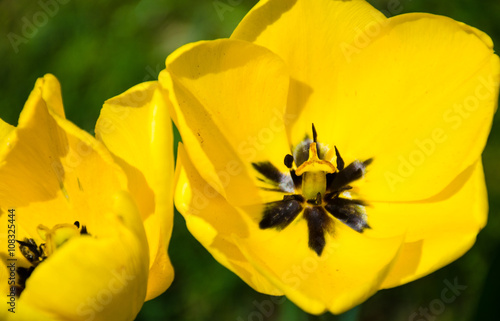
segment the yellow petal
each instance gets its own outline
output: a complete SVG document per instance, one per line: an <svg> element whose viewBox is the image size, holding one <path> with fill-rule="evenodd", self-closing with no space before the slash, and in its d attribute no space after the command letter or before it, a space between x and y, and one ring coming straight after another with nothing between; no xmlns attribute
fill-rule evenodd
<svg viewBox="0 0 500 321"><path fill-rule="evenodd" d="M478 38L479 31L458 23L448 18L424 14L411 14L390 18L383 33L358 54L352 57L352 62L337 73L342 81L335 90L336 105L349 107L339 109L328 117L346 120L342 125L338 124L331 137L337 137L339 148L352 157L375 159L366 177L366 185L362 192L369 200L420 200L428 198L443 190L457 175L475 162L483 150L491 125L493 115L496 109L500 76L500 63L484 34ZM374 86L375 81L382 85Z"/></svg>
<svg viewBox="0 0 500 321"><path fill-rule="evenodd" d="M374 230L388 228L392 228L393 232L401 228L406 229L405 243L393 268L381 288L392 287L409 282L426 275L446 265L460 257L474 244L477 234L485 224L488 211L487 195L484 180L483 168L480 159L453 181L443 192L429 200L415 203L374 203L367 208L368 222Z"/></svg>
<svg viewBox="0 0 500 321"><path fill-rule="evenodd" d="M38 200L44 199L49 194L53 194L55 190L59 190L59 181L52 179L56 174L54 170L59 168L60 163L58 160L66 154L65 145L67 145L64 135L49 112L46 104L42 97L43 89L40 85L44 80L38 80L20 116L18 128L4 139L0 148L0 159L2 159L2 166L0 170L0 175L3 179L0 183L0 197L17 204L24 204L27 198ZM23 196L14 194L10 185L14 184L13 188L20 187L16 181L21 175L39 177L39 180L34 179L32 184L23 187ZM23 145L17 141L23 141L25 146L40 146L40 151L37 155L33 155L33 151L25 150L16 153L10 151L16 146ZM9 166L16 166L18 170L7 173L4 169ZM31 164L21 159L25 158L32 161Z"/></svg>
<svg viewBox="0 0 500 321"><path fill-rule="evenodd" d="M260 2L244 17L230 38L249 41L264 46L272 51L285 61L291 76L287 112L293 114L300 114L305 106L314 106L326 110L332 110L341 107L333 104L333 89L337 84L338 80L335 74L345 63L345 56L349 44L363 41L359 37L364 31L378 28L386 19L383 14L364 1L342 1L320 0L315 1L301 0L269 0ZM292 133L295 144L304 138L305 133L310 134L311 123L315 123L320 119L308 120L306 127ZM336 119L327 118L321 120L329 123L331 127L335 126ZM317 133L322 134L323 128Z"/></svg>
<svg viewBox="0 0 500 321"><path fill-rule="evenodd" d="M175 197L175 205L185 218L190 231L210 252L219 262L235 273L251 286L258 291L274 295L282 293L307 312L317 314L321 313L327 309L335 313L340 313L358 304L377 291L392 264L402 241L402 237L365 236L356 232L339 222L335 226L334 236L328 237L324 254L319 257L307 245L307 225L304 219L300 219L281 231L259 229L257 221L251 221L248 217L260 217L260 207L237 208L232 206L214 191L205 193L208 183L202 179L187 157L187 153L180 146L178 164L178 179ZM249 215L243 211L254 212Z"/></svg>
<svg viewBox="0 0 500 321"><path fill-rule="evenodd" d="M348 310L364 301L378 290L390 269L401 245L403 239L399 236L389 238L368 236L356 232L342 223L335 220L334 233L326 236L326 245L321 256L317 256L307 245L307 221L300 219L281 231L271 230L259 230L256 223L248 239L237 240L247 258L256 268L276 286L284 291L285 295L302 309L309 313L318 314L328 310L333 313L338 314Z"/></svg>
<svg viewBox="0 0 500 321"><path fill-rule="evenodd" d="M219 194L202 178L188 157L183 144L179 144L176 171L175 206L184 217L188 228L192 235L224 266L239 276L248 284L257 291L281 296L281 291L274 287L267 279L260 275L246 259L240 250L232 240L232 235L243 237L248 236L248 228L241 219L241 215Z"/></svg>
<svg viewBox="0 0 500 321"><path fill-rule="evenodd" d="M7 136L14 128L15 127L5 122L1 119L0 120L0 142L7 137Z"/></svg>
<svg viewBox="0 0 500 321"><path fill-rule="evenodd" d="M150 267L147 300L154 298L165 291L170 285L173 279L174 273L167 251L173 225L173 139L171 122L163 93L156 82L146 82L133 87L122 94L110 99L105 102L96 126L96 137L103 142L114 155L116 160L122 167L128 178L128 187L138 205L145 227L149 245Z"/></svg>
<svg viewBox="0 0 500 321"><path fill-rule="evenodd" d="M65 119L65 114L63 105L62 98L61 90L59 82L56 77L51 74L47 74L42 78L38 78L34 88L40 88L42 92L42 97L51 110L53 112L59 116Z"/></svg>
<svg viewBox="0 0 500 321"><path fill-rule="evenodd" d="M254 203L262 197L255 185L257 173L250 164L255 162L270 161L275 166L287 171L283 163L284 156L289 153L289 145L285 130L285 119L292 119L293 115L283 115L286 104L288 85L288 76L282 61L266 49L246 42L224 39L215 41L194 43L182 47L169 56L166 63L167 67L160 75L159 81L169 92L173 105L172 116L182 136L187 152L191 159L196 159L194 165L204 178L220 193L233 203L243 204Z"/></svg>
<svg viewBox="0 0 500 321"><path fill-rule="evenodd" d="M58 316L49 315L34 308L21 302L16 302L15 313L6 313L6 318L1 320L14 321L25 320L56 321L60 320L56 317Z"/></svg>

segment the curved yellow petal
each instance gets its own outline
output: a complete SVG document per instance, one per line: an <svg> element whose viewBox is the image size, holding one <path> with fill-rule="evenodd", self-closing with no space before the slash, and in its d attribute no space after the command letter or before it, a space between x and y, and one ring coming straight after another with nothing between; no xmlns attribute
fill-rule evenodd
<svg viewBox="0 0 500 321"><path fill-rule="evenodd" d="M65 119L65 114L62 99L61 88L59 82L55 76L51 74L47 74L42 78L38 78L34 88L40 88L42 92L42 98L53 112L59 116Z"/></svg>
<svg viewBox="0 0 500 321"><path fill-rule="evenodd" d="M208 183L200 176L181 144L179 148L178 171L178 178L174 204L185 218L190 231L220 263L235 273L251 286L258 291L273 295L284 294L296 304L309 313L319 314L327 310L337 313L345 311L360 303L378 290L389 270L402 242L401 236L382 238L378 236L365 236L356 232L339 222L335 226L334 235L328 238L324 254L319 257L307 246L307 228L305 220L301 219L281 231L259 229L257 222L251 221L248 217L260 216L260 207L252 207L240 208L231 206L228 202L213 190L207 191ZM243 212L253 212L250 216Z"/></svg>
<svg viewBox="0 0 500 321"><path fill-rule="evenodd" d="M182 47L169 56L166 62L166 70L160 74L159 81L169 92L173 104L172 117L183 138L187 152L191 159L196 159L195 166L204 178L220 193L233 203L242 204L254 203L262 197L255 185L257 173L250 165L255 162L269 161L283 170L287 170L283 163L284 156L289 153L289 145L285 130L285 121L294 115L284 115L288 86L288 76L282 61L266 49L243 41L222 39L214 41L194 43Z"/></svg>
<svg viewBox="0 0 500 321"><path fill-rule="evenodd" d="M380 228L388 222L394 231L403 227L406 231L405 243L393 268L384 282L382 288L392 287L409 282L426 275L446 265L460 257L474 244L477 234L486 223L488 205L482 164L480 159L458 177L438 196L426 201L411 203L375 203L367 209L368 221L374 230ZM370 217L374 216L375 220L370 221Z"/></svg>
<svg viewBox="0 0 500 321"><path fill-rule="evenodd" d="M248 284L257 291L281 296L282 292L272 285L267 279L260 275L257 271L247 260L239 248L232 240L232 234L241 237L247 237L249 232L243 221L239 212L233 207L203 179L188 156L183 144L179 144L176 171L175 206L184 217L188 228L191 233L214 257L218 261L227 268L238 275Z"/></svg>
<svg viewBox="0 0 500 321"><path fill-rule="evenodd" d="M331 116L346 120L330 137L338 137L338 146L352 157L364 158L371 157L375 159L366 177L366 185L362 191L367 199L397 201L426 199L438 193L479 157L484 147L496 109L500 76L500 60L493 52L490 42L485 41L486 35L478 36L479 31L458 23L448 18L424 14L407 14L390 19L383 33L353 58L352 63L337 72L343 81L336 88L337 104L349 108L340 108ZM373 86L375 81L379 81L382 74L384 79L381 86ZM345 118L354 114L354 119Z"/></svg>
<svg viewBox="0 0 500 321"><path fill-rule="evenodd" d="M51 115L51 108L43 98L45 90L44 83L53 90L52 77L48 77L49 81L45 81L47 76L38 80L25 105L19 119L18 127L10 132L2 141L0 148L0 157L1 161L0 176L3 178L0 183L0 197L16 204L24 204L27 199L40 200L50 198L60 187L60 181L63 174L60 169L62 165L59 159L67 155L67 143L65 135ZM33 178L33 183L21 187L18 178L25 175ZM5 172L6 167L15 166L16 170ZM33 151L33 146L40 147L37 151ZM15 145L18 151L12 151ZM23 160L28 158L28 162Z"/></svg>
<svg viewBox="0 0 500 321"><path fill-rule="evenodd" d="M5 122L1 119L0 120L0 141L6 138L9 133L14 129L14 126L11 125Z"/></svg>
<svg viewBox="0 0 500 321"><path fill-rule="evenodd" d="M21 302L16 303L15 313L10 313L6 314L5 320L10 321L26 320L55 321L60 320L55 316L48 314Z"/></svg>
<svg viewBox="0 0 500 321"><path fill-rule="evenodd" d="M318 108L332 110L341 107L333 104L333 89L339 80L334 74L346 64L346 56L350 51L349 45L353 43L363 43L364 39L360 39L363 32L379 29L386 21L385 16L365 1L297 0L269 0L260 2L244 17L230 38L249 41L268 48L286 62L291 78L287 109L287 113L303 115L308 112L302 112L305 106L317 106ZM316 123L320 119L308 120L306 127L291 133L295 144L302 139L306 133L310 134L311 122ZM321 119L334 127L335 119Z"/></svg>
<svg viewBox="0 0 500 321"><path fill-rule="evenodd" d="M145 227L149 245L150 267L147 300L154 298L164 292L170 285L174 276L174 272L167 251L173 225L173 181L174 171L172 126L163 92L156 82L152 81L136 85L122 94L110 99L105 102L96 126L96 137L103 142L113 154L117 162L122 167L128 178L128 187L138 205Z"/></svg>
<svg viewBox="0 0 500 321"><path fill-rule="evenodd" d="M325 249L320 257L307 246L307 221L300 219L281 231L271 230L259 230L255 223L249 238L237 241L247 259L291 300L306 312L316 314L322 313L326 310L336 314L343 313L364 301L378 290L392 266L403 241L401 235L389 238L369 236L356 232L339 221L335 220L334 231L327 236Z"/></svg>

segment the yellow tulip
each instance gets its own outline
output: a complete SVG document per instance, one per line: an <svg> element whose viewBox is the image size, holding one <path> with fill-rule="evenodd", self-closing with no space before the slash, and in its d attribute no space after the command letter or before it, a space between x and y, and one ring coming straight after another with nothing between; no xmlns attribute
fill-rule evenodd
<svg viewBox="0 0 500 321"><path fill-rule="evenodd" d="M59 83L55 77L49 74L37 80L20 116L18 126L13 127L0 120L0 226L1 289L8 301L0 315L1 319L24 320L133 320L145 301L164 291L172 281L173 273L166 251L171 227L172 208L168 209L169 199L141 198L131 188L131 170L140 173L131 160L118 154L119 149L110 142L108 150L104 144L65 119ZM163 181L172 167L172 159L164 158L164 167L154 184L165 183L162 189L150 182L143 186L151 194L171 191L170 183ZM117 123L110 114L106 119L117 129L104 134L98 131L102 140L121 135L119 127L126 118ZM150 105L135 106L138 113L146 114L156 107L153 98ZM171 134L165 126L162 142L171 146ZM133 88L155 88L157 83L148 83ZM135 132L136 144L140 143L145 135ZM168 156L168 148L154 156ZM152 143L142 147L142 152L153 147ZM130 140L123 139L122 145L133 144ZM109 109L106 105L101 112L104 116ZM147 129L138 125L133 130Z"/></svg>
<svg viewBox="0 0 500 321"><path fill-rule="evenodd" d="M487 202L481 157L497 106L500 66L490 38L479 30L446 17L417 13L387 18L364 1L300 0L271 0L260 2L248 13L230 38L185 45L169 56L158 81L169 93L172 117L184 142L179 146L176 173L175 204L185 219L189 230L217 260L259 292L286 296L308 313L319 314L326 310L341 313L361 303L380 289L394 287L422 277L459 258L473 245L477 234L486 223Z"/></svg>

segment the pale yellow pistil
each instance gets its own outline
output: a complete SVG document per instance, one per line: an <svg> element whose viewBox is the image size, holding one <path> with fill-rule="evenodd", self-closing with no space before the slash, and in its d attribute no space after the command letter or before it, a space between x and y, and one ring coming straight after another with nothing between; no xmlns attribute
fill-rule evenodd
<svg viewBox="0 0 500 321"><path fill-rule="evenodd" d="M70 224L57 224L51 229L45 226L40 224L37 228L39 236L44 240L45 245L44 250L46 256L50 256L54 251L65 243L69 240L74 237L80 236L80 232L77 226Z"/></svg>
<svg viewBox="0 0 500 321"><path fill-rule="evenodd" d="M325 194L327 185L326 173L334 173L338 170L334 164L329 161L319 159L317 151L317 144L314 142L310 144L309 151L309 158L296 169L295 173L298 177L302 175L302 195L308 200L315 200L318 196L318 192L322 196ZM336 163L336 155L332 161Z"/></svg>

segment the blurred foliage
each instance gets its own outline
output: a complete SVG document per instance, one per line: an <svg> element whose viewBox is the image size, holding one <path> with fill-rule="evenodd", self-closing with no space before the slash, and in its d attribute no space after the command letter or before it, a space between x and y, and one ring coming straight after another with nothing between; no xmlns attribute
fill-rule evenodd
<svg viewBox="0 0 500 321"><path fill-rule="evenodd" d="M48 72L55 74L61 82L67 118L91 133L103 102L140 82L155 79L168 54L183 44L195 41L227 37L244 15L257 2L253 0L190 1L186 0L113 0L98 2L70 0L1 0L0 5L0 76L0 117L10 123L14 124L37 78ZM381 291L361 306L340 316L324 315L318 317L307 315L284 298L272 298L255 292L236 276L217 263L208 253L187 231L183 218L176 212L174 230L169 252L176 271L176 277L170 289L158 298L146 303L137 320L230 320L244 321L273 320L299 321L312 320L405 320L422 321L435 319L423 317L410 317L421 308L428 308L434 299L439 299L446 279L452 282L455 278L468 288L453 302L445 305L444 311L435 320L495 320L500 264L500 174L498 168L500 157L500 117L498 113L483 157L490 201L489 225L479 234L476 245L459 260L424 278L398 288ZM445 1L423 0L370 0L373 5L389 15L419 11L445 15L474 26L488 33L496 43L500 45L500 2L496 0L473 1L467 0ZM215 4L221 4L222 11L217 11ZM13 33L22 38L12 39Z"/></svg>

